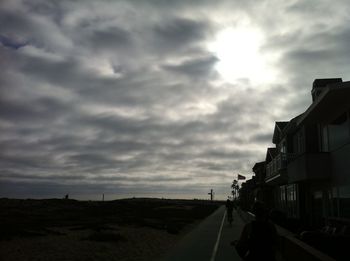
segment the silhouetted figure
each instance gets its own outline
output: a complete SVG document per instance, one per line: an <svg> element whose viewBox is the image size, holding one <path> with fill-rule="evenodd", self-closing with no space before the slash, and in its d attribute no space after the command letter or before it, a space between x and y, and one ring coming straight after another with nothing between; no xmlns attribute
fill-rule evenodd
<svg viewBox="0 0 350 261"><path fill-rule="evenodd" d="M272 222L276 224L284 227L286 226L287 218L285 213L277 209L272 209L270 212L270 218Z"/></svg>
<svg viewBox="0 0 350 261"><path fill-rule="evenodd" d="M275 249L276 245L277 235L276 229L272 222L269 222L267 212L262 202L255 202L252 211L255 215L255 220L246 224L244 227L240 238L236 244L236 250L243 260L252 261L258 260L275 261Z"/></svg>
<svg viewBox="0 0 350 261"><path fill-rule="evenodd" d="M233 218L233 202L228 199L227 199L226 203L226 207L227 219L230 225L232 224Z"/></svg>
<svg viewBox="0 0 350 261"><path fill-rule="evenodd" d="M64 199L68 200L69 198L69 194L66 194L64 198Z"/></svg>

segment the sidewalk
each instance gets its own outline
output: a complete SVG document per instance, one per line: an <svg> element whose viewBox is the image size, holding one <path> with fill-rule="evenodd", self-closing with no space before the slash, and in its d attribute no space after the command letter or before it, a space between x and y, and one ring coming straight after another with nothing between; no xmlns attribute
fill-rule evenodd
<svg viewBox="0 0 350 261"><path fill-rule="evenodd" d="M188 261L199 260L218 261L235 260L240 261L241 259L236 252L234 247L230 245L231 241L238 239L242 230L244 225L243 221L236 211L233 212L233 222L231 226L227 222L225 215L226 208L223 206L216 211L202 222L193 230L182 239L162 260L165 261Z"/></svg>
<svg viewBox="0 0 350 261"><path fill-rule="evenodd" d="M233 221L231 227L229 224L226 218L225 219L224 225L222 231L221 238L216 256L215 261L237 260L242 260L238 255L235 249L231 244L232 241L237 240L239 239L240 235L245 223L235 209L233 212Z"/></svg>
<svg viewBox="0 0 350 261"><path fill-rule="evenodd" d="M218 210L204 220L195 228L184 237L166 256L161 259L161 261L192 261L197 260L206 261L225 261L229 260L234 261L238 261L242 260L238 255L234 247L230 243L235 240L239 239L242 230L246 222L251 221L253 217L248 213L238 209L233 211L233 221L232 226L228 224L225 211L227 210L222 205ZM276 253L277 261L285 261L282 257L280 253Z"/></svg>

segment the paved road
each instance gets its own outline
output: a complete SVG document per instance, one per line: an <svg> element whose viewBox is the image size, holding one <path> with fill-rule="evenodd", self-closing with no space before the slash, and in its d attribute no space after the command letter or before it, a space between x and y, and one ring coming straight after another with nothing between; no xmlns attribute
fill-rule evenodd
<svg viewBox="0 0 350 261"><path fill-rule="evenodd" d="M181 240L163 260L164 261L214 261L241 260L234 248L230 244L231 241L238 239L244 224L244 223L235 210L233 214L234 220L232 226L227 223L225 211L225 207L222 206L210 216L207 218Z"/></svg>

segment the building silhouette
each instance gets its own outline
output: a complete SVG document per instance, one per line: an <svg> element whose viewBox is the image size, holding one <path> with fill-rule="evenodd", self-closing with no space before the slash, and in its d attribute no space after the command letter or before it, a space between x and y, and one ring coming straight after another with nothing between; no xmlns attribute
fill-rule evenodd
<svg viewBox="0 0 350 261"><path fill-rule="evenodd" d="M286 222L290 229L297 229L306 228L311 229L320 228L331 220L338 223L341 228L345 226L350 227L350 99L350 82L343 82L341 78L332 78L330 79L318 79L314 80L311 93L312 97L312 102L305 112L287 121L279 121L275 123L272 141L275 146L267 149L265 160L255 164L253 168L255 175L252 179L243 184L240 195L242 206L247 208L255 200L263 200L271 210L276 210L286 218L280 222Z"/></svg>

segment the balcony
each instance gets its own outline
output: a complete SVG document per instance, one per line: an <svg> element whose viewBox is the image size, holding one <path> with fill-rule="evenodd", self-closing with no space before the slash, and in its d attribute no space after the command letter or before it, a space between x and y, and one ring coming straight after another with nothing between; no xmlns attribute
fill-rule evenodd
<svg viewBox="0 0 350 261"><path fill-rule="evenodd" d="M323 152L325 153L307 153L301 154L287 153L279 153L272 161L267 164L266 169L266 175L265 182L270 183L275 180L280 181L287 181L287 173L288 175L288 182L296 182L306 180L317 180L326 179L330 177L330 158L329 153Z"/></svg>
<svg viewBox="0 0 350 261"><path fill-rule="evenodd" d="M326 179L330 177L330 160L329 153L323 152L325 153L306 153L297 155L293 155L293 157L288 157L288 163L287 168L288 178L289 182L294 182L306 180L319 180Z"/></svg>
<svg viewBox="0 0 350 261"><path fill-rule="evenodd" d="M267 164L266 169L266 176L265 181L268 182L273 180L281 176L282 173L283 175L287 167L287 154L285 153L279 153L272 161Z"/></svg>

